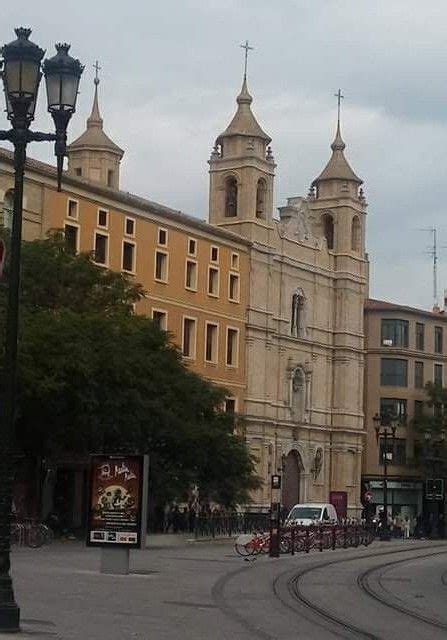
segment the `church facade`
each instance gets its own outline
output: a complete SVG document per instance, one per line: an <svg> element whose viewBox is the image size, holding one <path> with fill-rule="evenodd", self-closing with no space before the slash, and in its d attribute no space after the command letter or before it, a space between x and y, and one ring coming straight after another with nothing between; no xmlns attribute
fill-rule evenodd
<svg viewBox="0 0 447 640"><path fill-rule="evenodd" d="M331 492L344 492L349 513L356 514L360 507L361 460L364 437L363 400L364 343L363 332L363 311L368 275L365 239L366 204L361 183L345 159L339 121L331 156L323 172L312 182L308 196L292 196L273 216L275 165L270 136L261 128L252 111L252 100L245 75L235 114L227 128L217 138L209 162L210 185L209 223L120 190L120 166L124 151L105 134L99 109L97 77L92 111L85 132L68 147L68 169L64 177L62 193L57 193L55 168L29 159L25 177L24 239L43 238L50 229L62 228L70 251L92 251L99 266L123 271L142 284L148 293L135 310L152 317L172 334L190 367L228 390L227 409L238 413L263 486L253 495L252 509L267 510L273 497L288 507L299 501L328 502ZM13 178L12 153L0 149L0 198L3 202L3 224L10 227ZM65 466L74 496L73 516L80 512L86 468ZM282 496L271 496L271 475L279 472L283 476Z"/></svg>
<svg viewBox="0 0 447 640"><path fill-rule="evenodd" d="M367 287L368 265L365 249L366 202L361 188L362 180L355 175L344 155L345 147L338 122L330 160L322 172L312 183L307 197L291 197L279 210L279 219L272 217L275 167L270 138L259 125L251 109L252 101L245 76L238 99L236 113L226 130L218 136L210 158L210 224L250 239L250 278L246 333L246 387L244 422L246 435L264 486L254 495L257 508L267 507L272 499L270 480L272 474L281 473L283 480L281 503L288 507L297 502L327 502L332 491L345 493L349 514L357 514L360 508L361 461L364 436L363 395L362 391L364 364L363 309Z"/></svg>

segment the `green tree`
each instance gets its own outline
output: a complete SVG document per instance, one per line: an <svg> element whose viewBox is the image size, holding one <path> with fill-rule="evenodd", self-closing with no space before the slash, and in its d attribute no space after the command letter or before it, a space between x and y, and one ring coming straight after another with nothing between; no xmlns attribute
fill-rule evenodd
<svg viewBox="0 0 447 640"><path fill-rule="evenodd" d="M65 252L62 234L56 232L47 239L22 244L22 298L20 328L18 442L26 455L55 456L62 452L83 453L103 451L146 452L150 454L151 485L160 502L180 496L192 486L198 485L203 496L229 506L249 499L249 491L259 485L245 441L235 433L234 416L221 411L226 392L188 370L168 334L160 330L149 318L133 314L133 304L145 296L142 287L133 283L127 276L98 267L88 254L72 256ZM7 273L0 285L0 321L4 324L7 282Z"/></svg>
<svg viewBox="0 0 447 640"><path fill-rule="evenodd" d="M444 475L447 468L447 448L445 444L445 438L447 434L447 389L438 384L429 381L425 387L427 396L421 414L413 419L415 438L415 462L426 476L432 476L440 473Z"/></svg>

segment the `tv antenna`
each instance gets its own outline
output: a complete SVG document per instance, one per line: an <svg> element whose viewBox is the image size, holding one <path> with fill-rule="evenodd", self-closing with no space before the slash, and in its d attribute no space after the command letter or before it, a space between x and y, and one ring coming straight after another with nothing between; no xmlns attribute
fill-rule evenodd
<svg viewBox="0 0 447 640"><path fill-rule="evenodd" d="M430 227L420 230L427 231L431 234L432 238L432 243L428 249L426 253L432 258L433 280L433 307L435 308L439 306L438 293L438 261L439 257L438 252L440 248L447 248L445 245L439 246L438 243L438 231L436 227Z"/></svg>

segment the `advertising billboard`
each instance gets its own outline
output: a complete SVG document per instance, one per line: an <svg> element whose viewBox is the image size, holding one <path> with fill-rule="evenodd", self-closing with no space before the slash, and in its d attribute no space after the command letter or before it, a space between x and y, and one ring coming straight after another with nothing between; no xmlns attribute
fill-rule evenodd
<svg viewBox="0 0 447 640"><path fill-rule="evenodd" d="M91 455L89 504L86 541L88 546L142 548L145 544L148 464L147 456L137 455Z"/></svg>

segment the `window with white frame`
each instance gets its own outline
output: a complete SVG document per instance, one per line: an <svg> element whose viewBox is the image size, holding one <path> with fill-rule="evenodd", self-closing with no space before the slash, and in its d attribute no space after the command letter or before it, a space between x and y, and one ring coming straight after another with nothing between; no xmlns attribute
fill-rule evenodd
<svg viewBox="0 0 447 640"><path fill-rule="evenodd" d="M155 255L155 280L166 283L168 280L168 255L165 251L156 250Z"/></svg>
<svg viewBox="0 0 447 640"><path fill-rule="evenodd" d="M97 220L97 226L103 228L107 229L108 227L108 211L104 209L98 209Z"/></svg>
<svg viewBox="0 0 447 640"><path fill-rule="evenodd" d="M211 323L206 323L205 334L205 361L216 364L218 360L218 325Z"/></svg>
<svg viewBox="0 0 447 640"><path fill-rule="evenodd" d="M188 255L195 257L197 254L197 242L196 240L192 238L188 238Z"/></svg>
<svg viewBox="0 0 447 640"><path fill-rule="evenodd" d="M108 249L109 251L108 242L109 240L108 235L99 232L95 232L95 236L94 257L95 262L102 265L108 265Z"/></svg>
<svg viewBox="0 0 447 640"><path fill-rule="evenodd" d="M168 233L166 229L160 228L158 230L158 244L162 246L167 246L168 240Z"/></svg>
<svg viewBox="0 0 447 640"><path fill-rule="evenodd" d="M135 256L136 248L134 243L127 241L123 241L122 256L122 271L132 272L131 273L135 272Z"/></svg>
<svg viewBox="0 0 447 640"><path fill-rule="evenodd" d="M215 267L209 266L208 273L208 294L215 297L219 297L219 268Z"/></svg>
<svg viewBox="0 0 447 640"><path fill-rule="evenodd" d="M225 400L225 405L224 405L226 414L227 413L236 413L236 398L232 397L227 397Z"/></svg>
<svg viewBox="0 0 447 640"><path fill-rule="evenodd" d="M135 219L127 217L125 219L124 231L125 235L133 237L135 236Z"/></svg>
<svg viewBox="0 0 447 640"><path fill-rule="evenodd" d="M195 291L197 290L197 262L189 259L186 261L185 278L185 288Z"/></svg>
<svg viewBox="0 0 447 640"><path fill-rule="evenodd" d="M218 263L219 259L219 248L216 246L211 246L210 251L210 261L213 262Z"/></svg>
<svg viewBox="0 0 447 640"><path fill-rule="evenodd" d="M227 327L227 339L226 360L226 364L229 366L236 367L238 363L238 353L239 333L238 329Z"/></svg>
<svg viewBox="0 0 447 640"><path fill-rule="evenodd" d="M79 226L72 224L64 224L64 231L65 251L71 255L75 255L79 250Z"/></svg>
<svg viewBox="0 0 447 640"><path fill-rule="evenodd" d="M231 255L231 269L235 270L239 270L239 254L234 252Z"/></svg>
<svg viewBox="0 0 447 640"><path fill-rule="evenodd" d="M168 330L167 329L167 312L163 310L154 308L153 310L152 308L152 318L154 322L158 327L164 331Z"/></svg>
<svg viewBox="0 0 447 640"><path fill-rule="evenodd" d="M183 320L182 351L184 357L194 359L196 355L196 318L184 317Z"/></svg>
<svg viewBox="0 0 447 640"><path fill-rule="evenodd" d="M229 300L233 302L239 302L240 296L239 285L240 281L239 274L231 273L230 271L229 276L229 290L228 292Z"/></svg>
<svg viewBox="0 0 447 640"><path fill-rule="evenodd" d="M67 203L67 217L73 219L78 219L78 207L79 209L78 201L70 199L69 199Z"/></svg>

